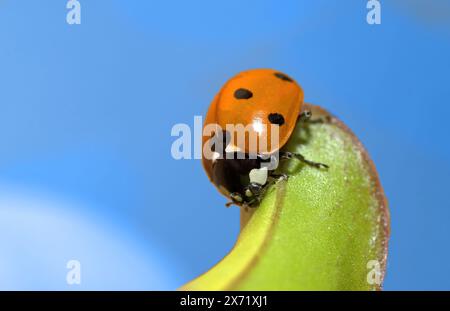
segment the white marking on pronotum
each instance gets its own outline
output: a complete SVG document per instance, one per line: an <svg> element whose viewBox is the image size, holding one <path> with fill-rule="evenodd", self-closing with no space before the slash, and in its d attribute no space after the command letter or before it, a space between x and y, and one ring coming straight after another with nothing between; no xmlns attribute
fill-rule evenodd
<svg viewBox="0 0 450 311"><path fill-rule="evenodd" d="M265 185L267 181L268 175L268 171L267 167L263 167L259 169L252 169L249 174L250 182L252 183L256 183L261 185Z"/></svg>

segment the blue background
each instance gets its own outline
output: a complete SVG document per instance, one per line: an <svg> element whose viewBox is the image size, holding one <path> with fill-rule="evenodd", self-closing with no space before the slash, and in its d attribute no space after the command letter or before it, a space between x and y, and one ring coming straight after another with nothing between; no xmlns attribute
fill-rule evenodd
<svg viewBox="0 0 450 311"><path fill-rule="evenodd" d="M224 209L224 200L208 181L198 160L175 161L171 156L171 127L178 122L193 125L193 115L203 115L215 93L228 78L241 70L257 67L272 67L288 73L304 87L306 101L322 105L343 119L366 145L377 167L390 204L392 228L385 289L450 289L450 197L448 193L450 170L449 123L450 105L450 2L442 0L398 0L382 1L382 25L371 26L366 23L366 1L319 0L311 1L154 1L82 0L82 25L66 24L66 1L0 1L0 289L173 289L203 272L218 261L232 246L239 231L238 208ZM66 261L78 259L82 266L82 283L78 286L66 285Z"/></svg>

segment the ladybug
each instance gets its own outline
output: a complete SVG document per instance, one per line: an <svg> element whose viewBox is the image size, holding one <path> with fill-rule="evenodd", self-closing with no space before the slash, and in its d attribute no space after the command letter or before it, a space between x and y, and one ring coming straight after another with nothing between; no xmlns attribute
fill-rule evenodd
<svg viewBox="0 0 450 311"><path fill-rule="evenodd" d="M239 73L228 81L214 98L207 112L203 128L203 149L202 164L211 182L217 187L220 192L231 200L226 206L233 204L245 207L254 207L258 205L265 191L269 185L288 175L274 173L280 159L287 159L296 158L309 165L319 168L329 168L324 164L314 162L306 159L300 154L279 150L286 144L294 130L298 120L304 121L309 120L311 113L307 111L302 112L304 94L302 88L290 77L282 72L270 69L254 69ZM231 127L235 130L240 125L244 130L244 139L239 140L236 132L227 130ZM258 137L258 143L250 144L250 137ZM271 138L275 137L275 143Z"/></svg>

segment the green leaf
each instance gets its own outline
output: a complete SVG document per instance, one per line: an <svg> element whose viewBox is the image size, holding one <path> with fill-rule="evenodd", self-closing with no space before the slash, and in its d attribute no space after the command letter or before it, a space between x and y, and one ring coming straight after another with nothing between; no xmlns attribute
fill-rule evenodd
<svg viewBox="0 0 450 311"><path fill-rule="evenodd" d="M313 118L327 118L327 122L298 125L285 149L303 154L307 159L328 164L328 170L309 167L294 159L284 164L281 169L291 175L287 181L280 181L269 190L258 208L250 210L241 209L241 232L235 245L228 255L206 273L182 287L181 290L379 290L385 271L389 230L389 216L386 200L375 169L365 149L347 127L319 107L306 105L313 113Z"/></svg>

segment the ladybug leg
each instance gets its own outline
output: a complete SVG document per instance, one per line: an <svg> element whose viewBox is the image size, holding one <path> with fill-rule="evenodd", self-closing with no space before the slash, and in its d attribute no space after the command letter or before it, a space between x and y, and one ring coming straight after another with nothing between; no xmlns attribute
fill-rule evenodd
<svg viewBox="0 0 450 311"><path fill-rule="evenodd" d="M312 112L308 110L304 110L298 117L298 122L302 122L310 124L321 123L329 122L330 121L330 117L329 116L317 118L318 119L311 119L312 115Z"/></svg>
<svg viewBox="0 0 450 311"><path fill-rule="evenodd" d="M247 198L250 200L246 201L244 200L243 195L237 192L232 192L230 196L231 201L226 203L226 207L230 207L231 205L235 205L240 206L246 208L252 208L256 207L259 203L263 192L258 192L258 194L254 194L250 192L248 193ZM260 186L261 187L257 191L262 191L264 187L265 186ZM246 192L252 190L248 190L250 186L246 188Z"/></svg>
<svg viewBox="0 0 450 311"><path fill-rule="evenodd" d="M282 151L281 153L280 151L280 159L291 159L295 158L304 163L310 166L318 168L324 168L328 169L330 167L326 164L316 162L306 159L303 155L299 153L295 153L286 151Z"/></svg>
<svg viewBox="0 0 450 311"><path fill-rule="evenodd" d="M279 174L271 173L268 180L265 185L260 186L260 188L259 193L255 196L260 197L262 197L266 192L270 186L275 184L280 181L289 179L289 175L285 174Z"/></svg>
<svg viewBox="0 0 450 311"><path fill-rule="evenodd" d="M230 194L230 196L231 202L227 202L226 205L228 207L234 204L239 205L243 203L243 198L241 194L237 192L234 192Z"/></svg>
<svg viewBox="0 0 450 311"><path fill-rule="evenodd" d="M299 114L298 121L302 122L306 122L309 121L312 115L311 111L307 110L303 111L300 115Z"/></svg>
<svg viewBox="0 0 450 311"><path fill-rule="evenodd" d="M289 177L289 175L285 174L277 174L273 173L270 175L272 184L282 180L287 180Z"/></svg>
<svg viewBox="0 0 450 311"><path fill-rule="evenodd" d="M253 208L255 208L260 204L261 200L261 196L255 196L253 199L248 202L244 204L244 207Z"/></svg>
<svg viewBox="0 0 450 311"><path fill-rule="evenodd" d="M230 207L231 205L236 204L235 202L231 201L229 203L228 201L225 205L226 207Z"/></svg>

